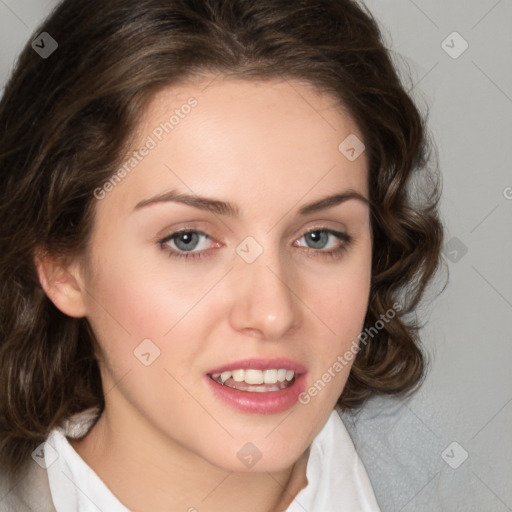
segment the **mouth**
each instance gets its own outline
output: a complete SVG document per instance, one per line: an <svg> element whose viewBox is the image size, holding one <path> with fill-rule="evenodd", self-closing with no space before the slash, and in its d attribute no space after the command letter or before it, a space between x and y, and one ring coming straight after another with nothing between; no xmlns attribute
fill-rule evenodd
<svg viewBox="0 0 512 512"><path fill-rule="evenodd" d="M295 371L287 368L261 370L255 369L245 369L227 370L220 373L209 374L209 377L219 384L241 391L261 393L281 391L293 385L295 378Z"/></svg>
<svg viewBox="0 0 512 512"><path fill-rule="evenodd" d="M288 359L263 360L259 359L246 359L212 370L206 374L207 381L217 398L240 411L261 414L270 414L284 411L294 406L298 402L298 397L305 387L307 370L304 366Z"/></svg>

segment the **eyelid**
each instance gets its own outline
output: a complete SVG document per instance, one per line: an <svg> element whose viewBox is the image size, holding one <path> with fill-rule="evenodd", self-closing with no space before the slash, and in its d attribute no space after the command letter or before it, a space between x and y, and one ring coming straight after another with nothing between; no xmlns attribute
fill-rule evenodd
<svg viewBox="0 0 512 512"><path fill-rule="evenodd" d="M206 236L212 240L219 238L216 236L212 235L199 227L202 222L200 221L191 221L176 225L171 228L168 227L160 231L154 238L155 242L162 242L163 240L167 240L180 233L187 232L195 232ZM343 223L341 229L329 227L329 226L325 224L332 221L316 221L319 223L308 228L302 227L292 234L293 241L311 232L322 230L334 233L349 234L347 229ZM338 221L337 224L341 224ZM167 235L164 233L170 233Z"/></svg>
<svg viewBox="0 0 512 512"><path fill-rule="evenodd" d="M207 233L201 230L193 228L179 228L168 235L162 238L157 239L160 245L165 245L169 241L183 233L194 233L203 236L212 241L216 240ZM183 252L179 251L177 252Z"/></svg>
<svg viewBox="0 0 512 512"><path fill-rule="evenodd" d="M330 228L324 225L319 225L302 231L300 236L294 238L294 244L300 239L313 232L319 231L327 233L337 238L342 243L337 248L327 250L300 246L310 257L317 257L332 258L341 257L344 252L350 247L353 241L353 237L346 231L341 231ZM212 241L216 240L205 232L199 229L193 227L189 225L176 229L170 234L158 241L161 249L166 251L170 257L187 260L187 259L208 258L210 254L210 249L206 249L199 251L182 251L171 248L166 244L181 233L194 233L205 237ZM216 242L218 247L220 242Z"/></svg>
<svg viewBox="0 0 512 512"><path fill-rule="evenodd" d="M186 231L195 231L207 234L200 226L205 224L205 222L199 221L188 221L190 222L173 223L172 225L168 225L164 228L158 231L154 238L156 242L166 237L167 238L179 232ZM211 231L213 229L207 228Z"/></svg>

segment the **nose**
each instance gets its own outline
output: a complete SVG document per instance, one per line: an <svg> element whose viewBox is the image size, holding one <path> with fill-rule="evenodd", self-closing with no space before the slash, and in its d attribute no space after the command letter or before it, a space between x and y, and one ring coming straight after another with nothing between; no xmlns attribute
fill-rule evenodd
<svg viewBox="0 0 512 512"><path fill-rule="evenodd" d="M242 333L265 340L278 340L296 330L302 322L301 302L298 296L299 283L293 277L291 270L284 267L277 251L266 250L254 263L248 263L240 259L236 264L232 272L233 286L235 291L232 295L233 299L229 316L231 325L236 330Z"/></svg>

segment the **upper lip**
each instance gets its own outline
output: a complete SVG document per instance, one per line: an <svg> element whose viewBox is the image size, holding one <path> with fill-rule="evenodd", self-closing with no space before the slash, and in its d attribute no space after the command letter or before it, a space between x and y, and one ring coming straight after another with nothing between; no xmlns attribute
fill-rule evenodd
<svg viewBox="0 0 512 512"><path fill-rule="evenodd" d="M257 358L250 358L231 362L215 368L207 372L208 375L241 369L256 369L260 370L277 369L283 369L292 370L297 374L305 373L307 370L305 366L297 362L287 358L275 358L271 359Z"/></svg>

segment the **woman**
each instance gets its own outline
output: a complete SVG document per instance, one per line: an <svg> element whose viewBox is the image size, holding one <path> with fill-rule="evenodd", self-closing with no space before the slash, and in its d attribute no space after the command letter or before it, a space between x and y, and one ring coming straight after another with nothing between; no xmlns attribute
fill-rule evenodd
<svg viewBox="0 0 512 512"><path fill-rule="evenodd" d="M21 56L0 103L0 222L1 226L0 453L12 485L23 481L4 501L6 508L44 506L46 511L125 510L379 511L367 474L334 407L355 408L373 393L400 394L415 389L424 374L424 363L414 325L404 317L413 312L438 265L443 231L436 212L437 189L421 204L413 203L410 191L414 175L426 173L427 147L423 120L399 81L372 16L355 2L335 0L281 1L63 0Z"/></svg>

